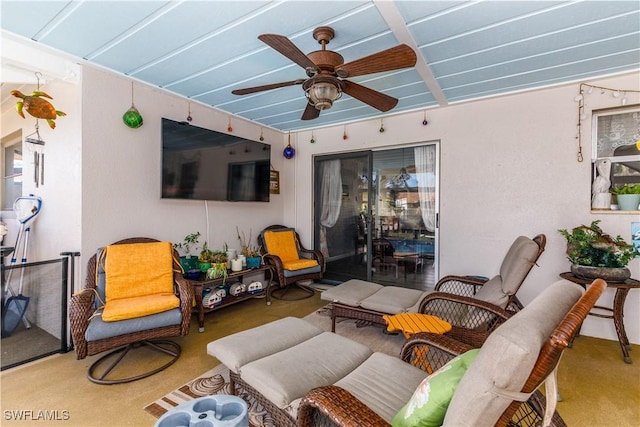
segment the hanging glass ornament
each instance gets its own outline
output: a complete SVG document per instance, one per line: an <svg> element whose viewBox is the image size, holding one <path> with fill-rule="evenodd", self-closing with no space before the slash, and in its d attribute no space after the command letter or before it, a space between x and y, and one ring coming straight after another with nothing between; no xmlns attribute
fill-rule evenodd
<svg viewBox="0 0 640 427"><path fill-rule="evenodd" d="M187 121L190 122L193 120L192 115L191 117L190 103L189 101L188 106L188 116L186 118Z"/></svg>
<svg viewBox="0 0 640 427"><path fill-rule="evenodd" d="M422 122L422 124L423 126L427 126L428 124L427 118L426 115L426 110L424 113L424 118Z"/></svg>
<svg viewBox="0 0 640 427"><path fill-rule="evenodd" d="M263 130L261 127L261 131L259 139L260 141L264 141Z"/></svg>
<svg viewBox="0 0 640 427"><path fill-rule="evenodd" d="M233 130L232 126L231 125L231 121L229 117L227 131L230 132L234 131Z"/></svg>
<svg viewBox="0 0 640 427"><path fill-rule="evenodd" d="M312 130L310 142L312 144L314 144L316 141L314 137L313 132Z"/></svg>
<svg viewBox="0 0 640 427"><path fill-rule="evenodd" d="M143 123L143 119L139 111L135 108L134 101L134 94L133 81L132 83L132 87L131 91L132 95L132 104L130 108L125 112L122 118L125 125L131 128L139 128Z"/></svg>
<svg viewBox="0 0 640 427"><path fill-rule="evenodd" d="M345 125L343 133L343 140L347 140L348 138L346 131L346 125Z"/></svg>
<svg viewBox="0 0 640 427"><path fill-rule="evenodd" d="M290 135L289 133L288 140L288 144L285 148L283 152L284 157L287 159L291 159L294 157L295 153L295 149L291 146L290 141Z"/></svg>
<svg viewBox="0 0 640 427"><path fill-rule="evenodd" d="M383 124L383 121L381 118L381 126L379 130L380 133L386 132L385 131Z"/></svg>

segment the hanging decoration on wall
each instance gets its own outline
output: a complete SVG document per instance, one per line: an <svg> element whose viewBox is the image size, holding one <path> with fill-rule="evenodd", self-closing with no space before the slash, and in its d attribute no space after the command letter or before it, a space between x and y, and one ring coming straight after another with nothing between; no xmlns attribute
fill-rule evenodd
<svg viewBox="0 0 640 427"><path fill-rule="evenodd" d="M313 131L311 132L311 136L310 143L313 144L316 142L316 141L314 137Z"/></svg>
<svg viewBox="0 0 640 427"><path fill-rule="evenodd" d="M40 79L41 73L37 72L35 74L37 81L37 89L30 94L32 95L25 95L18 90L12 90L11 95L20 99L16 104L16 111L22 118L26 118L23 111L25 111L30 115L37 119L45 119L52 130L56 128L55 120L56 118L66 116L66 113L55 109L55 107L48 101L43 98L53 99L50 95L40 90ZM36 129L37 127L37 120L36 122Z"/></svg>
<svg viewBox="0 0 640 427"><path fill-rule="evenodd" d="M426 109L424 112L424 118L422 122L423 127L428 125L428 122L426 114Z"/></svg>
<svg viewBox="0 0 640 427"><path fill-rule="evenodd" d="M580 82L578 95L574 97L574 101L578 103L577 118L577 133L575 138L578 142L578 146L577 161L581 163L584 159L582 151L582 122L588 118L587 111L585 107L585 99L587 95L591 95L595 89L599 91L601 95L610 94L615 99L619 99L622 106L626 105L628 101L627 96L628 93L640 93L640 90L610 88L583 83ZM640 150L640 141L638 141L637 145Z"/></svg>
<svg viewBox="0 0 640 427"><path fill-rule="evenodd" d="M295 155L295 149L291 146L290 139L290 132L288 135L288 144L285 148L283 152L284 157L287 159L292 159Z"/></svg>
<svg viewBox="0 0 640 427"><path fill-rule="evenodd" d="M381 124L379 130L380 133L384 133L385 131L383 123L383 119L381 119Z"/></svg>
<svg viewBox="0 0 640 427"><path fill-rule="evenodd" d="M132 80L131 85L131 106L124 114L122 118L125 125L133 129L138 128L143 125L143 119L141 115L134 105L134 83Z"/></svg>
<svg viewBox="0 0 640 427"><path fill-rule="evenodd" d="M261 128L260 136L259 139L260 141L264 141L263 130L263 128Z"/></svg>
<svg viewBox="0 0 640 427"><path fill-rule="evenodd" d="M186 119L189 123L192 122L193 119L191 115L190 102L188 102L188 117L187 115Z"/></svg>
<svg viewBox="0 0 640 427"><path fill-rule="evenodd" d="M232 132L233 130L232 126L231 125L231 119L229 116L227 130L228 132Z"/></svg>
<svg viewBox="0 0 640 427"><path fill-rule="evenodd" d="M346 124L344 127L343 136L343 140L347 140L348 138L346 131Z"/></svg>

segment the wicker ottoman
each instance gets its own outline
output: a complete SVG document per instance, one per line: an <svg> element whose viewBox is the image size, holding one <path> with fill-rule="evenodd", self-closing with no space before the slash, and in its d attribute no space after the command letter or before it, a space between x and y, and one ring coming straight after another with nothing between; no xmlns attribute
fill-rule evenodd
<svg viewBox="0 0 640 427"><path fill-rule="evenodd" d="M208 354L215 357L230 369L233 393L246 392L259 402L274 419L275 425L283 427L296 425L297 412L301 399L313 388L329 385L337 385L350 392L381 416L389 421L408 400L419 383L426 377L427 373L397 358L381 353L375 353L368 347L334 333L324 331L299 318L288 317L216 340L207 345Z"/></svg>
<svg viewBox="0 0 640 427"><path fill-rule="evenodd" d="M385 286L371 282L356 279L352 279L332 288L328 289L321 294L321 299L332 302L332 331L335 332L336 318L341 317L365 321L385 326L386 324L382 316L386 314L396 314L404 312L417 312L422 299L433 291L427 291L391 286Z"/></svg>

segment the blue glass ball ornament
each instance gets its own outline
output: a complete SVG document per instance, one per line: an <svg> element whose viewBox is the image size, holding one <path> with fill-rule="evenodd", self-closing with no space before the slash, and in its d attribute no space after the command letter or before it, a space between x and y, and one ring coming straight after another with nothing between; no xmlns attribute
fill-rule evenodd
<svg viewBox="0 0 640 427"><path fill-rule="evenodd" d="M283 154L286 159L291 159L293 158L295 154L295 149L290 145L286 145L288 146L284 148Z"/></svg>
<svg viewBox="0 0 640 427"><path fill-rule="evenodd" d="M139 111L133 106L125 112L122 118L125 125L131 128L139 128L143 123L143 119Z"/></svg>

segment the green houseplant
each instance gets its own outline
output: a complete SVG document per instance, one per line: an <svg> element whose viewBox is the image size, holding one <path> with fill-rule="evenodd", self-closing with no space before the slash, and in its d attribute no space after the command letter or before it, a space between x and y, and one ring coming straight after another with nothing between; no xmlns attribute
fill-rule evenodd
<svg viewBox="0 0 640 427"><path fill-rule="evenodd" d="M222 277L222 283L224 284L228 275L227 267L227 263L228 259L226 252L220 251L212 251L210 259L211 265L207 272L207 279L214 279Z"/></svg>
<svg viewBox="0 0 640 427"><path fill-rule="evenodd" d="M616 195L617 203L620 210L627 211L637 211L640 204L640 184L625 184L620 186L613 186L611 189L611 193Z"/></svg>
<svg viewBox="0 0 640 427"><path fill-rule="evenodd" d="M204 242L198 260L198 266L201 272L206 272L211 266L211 262L213 251L208 248L207 242Z"/></svg>
<svg viewBox="0 0 640 427"><path fill-rule="evenodd" d="M599 226L600 220L592 221L591 226L581 225L570 230L562 229L557 231L567 239L567 248L566 252L569 260L572 264L571 270L575 275L586 279L601 278L611 281L624 281L630 277L630 271L626 267L631 260L640 255L640 251L632 245L627 243L618 235L615 239L604 232Z"/></svg>
<svg viewBox="0 0 640 427"><path fill-rule="evenodd" d="M196 248L199 241L200 236L200 232L187 234L182 243L174 243L174 248L179 251L182 255L180 261L183 268L185 272L193 269L197 269L199 267L197 266L198 256L192 255L191 251Z"/></svg>

